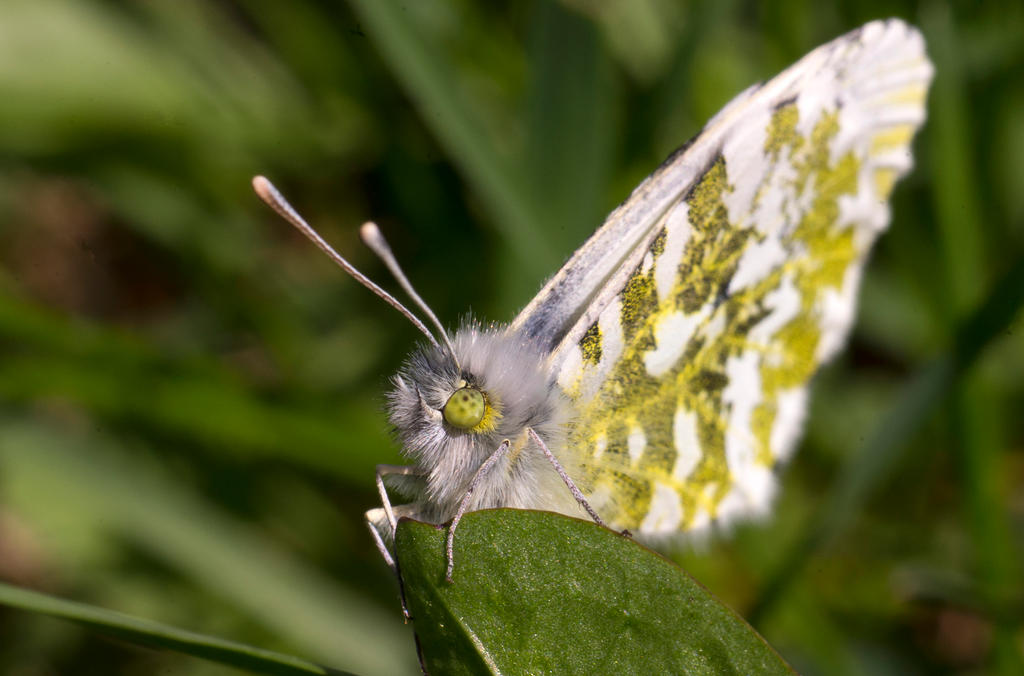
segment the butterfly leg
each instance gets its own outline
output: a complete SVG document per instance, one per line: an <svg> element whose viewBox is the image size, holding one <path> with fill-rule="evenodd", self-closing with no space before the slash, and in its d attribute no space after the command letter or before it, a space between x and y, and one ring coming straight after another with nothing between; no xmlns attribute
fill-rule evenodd
<svg viewBox="0 0 1024 676"><path fill-rule="evenodd" d="M510 442L507 438L499 446L484 462L475 473L450 525L446 545L447 564L446 581L451 584L454 565L454 537L457 526L465 512L467 511L471 497L478 484L482 480L493 465L506 453L510 446Z"/></svg>
<svg viewBox="0 0 1024 676"><path fill-rule="evenodd" d="M377 548L388 567L397 574L397 566L380 532L379 527L383 510L380 508L373 508L365 512L364 516L366 524ZM386 515L383 516L386 520Z"/></svg>
<svg viewBox="0 0 1024 676"><path fill-rule="evenodd" d="M391 504L384 481L384 476L416 476L421 473L414 467L382 464L376 466L375 480L381 500L382 507L369 510L365 513L366 523L376 546L385 562L394 574L398 582L403 616L408 622L411 618L406 602L403 582L396 559L390 552L380 530L383 521L386 525L388 537L393 543L397 524L394 509ZM380 518L383 511L384 519Z"/></svg>
<svg viewBox="0 0 1024 676"><path fill-rule="evenodd" d="M534 429L528 428L528 432L533 441L537 444L547 459L552 465L581 507L583 507L598 526L608 527L591 506L582 493Z"/></svg>
<svg viewBox="0 0 1024 676"><path fill-rule="evenodd" d="M382 557L395 576L398 582L401 606L404 619L409 622L412 618L407 606L403 582L397 562L388 549L379 529L381 522L388 517L382 514L384 510L380 508L369 509L365 514L365 522ZM394 534L392 530L392 539Z"/></svg>
<svg viewBox="0 0 1024 676"><path fill-rule="evenodd" d="M381 499L381 503L387 518L390 529L390 533L393 538L397 523L393 509L383 480L385 476L418 476L422 474L416 467L396 465L380 464L376 466L375 479L376 485Z"/></svg>

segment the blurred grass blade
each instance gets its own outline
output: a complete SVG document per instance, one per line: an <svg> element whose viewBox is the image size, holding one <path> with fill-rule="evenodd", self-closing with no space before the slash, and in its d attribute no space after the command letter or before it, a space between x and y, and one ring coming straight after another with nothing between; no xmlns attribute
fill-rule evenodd
<svg viewBox="0 0 1024 676"><path fill-rule="evenodd" d="M977 360L982 351L1012 323L1024 304L1024 256L1020 256L981 305L958 328L951 351L922 368L906 387L889 414L879 423L860 451L849 456L832 489L827 492L828 498L800 539L768 580L747 617L756 627L797 578L812 555L846 528L872 492L904 458L911 440L937 405L950 394L957 381Z"/></svg>
<svg viewBox="0 0 1024 676"><path fill-rule="evenodd" d="M932 193L946 280L937 306L950 308L953 318L959 319L977 299L991 271L984 238L994 213L983 208L979 196L985 194L986 181L976 169L981 162L977 145L971 137L973 107L966 73L964 37L949 7L931 3L922 14L922 28L942 49L934 51L937 76L931 109L931 121L936 131L932 138L931 170L935 188ZM1013 473L1000 436L998 417L991 402L1000 400L998 387L977 369L969 374L954 394L950 414L950 436L963 502L963 519L974 546L974 570L985 605L996 606L1017 586L1019 565L1015 558L1012 526L1002 508L1007 491L1002 484ZM1019 622L997 618L991 672L1008 675L1024 673Z"/></svg>
<svg viewBox="0 0 1024 676"><path fill-rule="evenodd" d="M617 61L630 72L632 77L642 82L651 83L663 76L677 46L684 22L697 8L666 0L614 0L598 3L587 2L583 0L561 0L563 4L589 16L600 26L609 51L613 53Z"/></svg>
<svg viewBox="0 0 1024 676"><path fill-rule="evenodd" d="M389 615L355 593L341 587L293 559L223 513L162 478L159 466L145 462L146 453L126 453L98 435L79 437L55 432L56 426L0 419L0 481L10 504L31 507L33 496L46 495L50 507L123 536L247 613L286 640L324 660L355 672L383 674L408 673L414 664L411 644L399 621L399 612Z"/></svg>
<svg viewBox="0 0 1024 676"><path fill-rule="evenodd" d="M534 13L528 54L531 71L535 73L527 93L527 121L525 169L532 204L543 204L548 246L559 255L567 257L603 220L612 170L612 163L619 140L616 134L616 84L609 59L593 24L574 12L570 12L555 3L541 3Z"/></svg>
<svg viewBox="0 0 1024 676"><path fill-rule="evenodd" d="M361 448L356 440L384 438L374 402L356 400L342 409L320 414L287 402L267 403L256 396L239 377L206 357L169 357L153 344L119 330L83 320L71 320L0 292L0 338L16 346L6 352L0 379L0 394L7 402L28 402L56 398L70 401L100 419L128 421L201 444L216 453L229 456L287 456L288 462L327 472L356 484L364 482L380 459L370 454L344 450ZM339 436L338 429L346 430L345 441Z"/></svg>
<svg viewBox="0 0 1024 676"><path fill-rule="evenodd" d="M979 299L991 271L986 268L984 247L985 221L978 196L983 194L983 181L979 181L977 146L971 140L972 112L968 85L964 76L962 39L955 26L951 8L933 2L923 13L923 28L934 44L942 45L941 49L932 50L937 74L929 108L929 125L933 127L931 138L931 174L933 183L934 217L938 232L945 284L935 286L952 319L960 319Z"/></svg>
<svg viewBox="0 0 1024 676"><path fill-rule="evenodd" d="M467 514L460 524L455 543L454 583L445 582L445 529L403 519L396 533L396 551L426 671L438 674L621 674L776 674L792 676L792 670L752 628L673 563L632 541L593 523L544 512L517 510L486 510Z"/></svg>
<svg viewBox="0 0 1024 676"><path fill-rule="evenodd" d="M380 53L419 111L423 123L431 129L447 153L458 166L465 180L482 196L494 222L511 248L509 268L521 272L514 276L524 280L524 290L535 288L537 281L554 270L561 259L552 251L542 227L546 221L528 199L522 174L515 165L498 154L496 147L463 100L463 95L457 87L457 71L444 61L442 49L429 44L423 30L414 26L410 17L411 8L401 6L392 0L350 0L351 5L365 26L366 33L375 43Z"/></svg>
<svg viewBox="0 0 1024 676"><path fill-rule="evenodd" d="M103 633L145 646L172 650L208 660L248 670L253 673L287 676L299 676L311 674L344 676L348 673L330 669L302 659L192 632L93 606L61 599L45 594L0 583L0 604L69 620Z"/></svg>

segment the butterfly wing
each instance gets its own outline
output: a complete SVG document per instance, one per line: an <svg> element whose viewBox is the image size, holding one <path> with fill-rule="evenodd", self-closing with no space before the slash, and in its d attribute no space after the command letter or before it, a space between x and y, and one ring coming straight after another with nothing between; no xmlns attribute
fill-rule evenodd
<svg viewBox="0 0 1024 676"><path fill-rule="evenodd" d="M559 384L577 407L566 444L567 464L580 467L580 483L601 515L616 526L649 535L694 531L768 509L775 486L773 468L791 452L801 429L809 378L842 345L852 321L860 278L870 247L889 221L888 197L895 181L911 167L910 141L925 117L925 97L932 73L920 33L899 20L871 23L816 50L766 84L749 89L720 112L688 147L678 152L638 188L523 311L512 328L557 343L550 360Z"/></svg>
<svg viewBox="0 0 1024 676"><path fill-rule="evenodd" d="M511 323L510 332L526 337L546 351L554 351L561 343L578 341L578 328L592 323L597 294L603 290L620 288L624 279L622 272L632 258L647 247L658 230L664 215L695 182L705 161L709 146L705 141L733 124L736 113L740 114L747 100L757 92L759 86L753 86L732 100L705 128L703 132L675 152L653 173L645 179L568 260ZM591 321L580 320L587 310ZM568 335L575 326L577 333Z"/></svg>

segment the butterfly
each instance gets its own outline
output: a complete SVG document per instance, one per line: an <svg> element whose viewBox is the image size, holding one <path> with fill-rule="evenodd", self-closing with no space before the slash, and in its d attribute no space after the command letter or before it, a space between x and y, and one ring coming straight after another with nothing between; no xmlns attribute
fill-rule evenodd
<svg viewBox="0 0 1024 676"><path fill-rule="evenodd" d="M435 328L432 332L415 314L349 264L316 234L263 176L253 179L257 193L354 277L409 318L427 338L394 376L387 411L411 466L379 465L376 480L383 506L366 512L367 523L385 560L395 568L388 546L400 516L450 525L447 544L448 578L453 574L455 529L465 511L498 507L538 509L581 515L649 541L698 534L768 511L777 488L776 468L790 456L800 435L811 376L842 346L854 316L858 285L872 244L891 219L888 199L896 180L912 167L910 142L925 118L925 99L933 72L919 31L899 20L874 21L815 50L770 81L750 87L725 106L694 139L674 153L621 204L508 325L467 322L450 335L403 274L377 226L367 222L360 233ZM406 505L391 506L385 480L414 498Z"/></svg>

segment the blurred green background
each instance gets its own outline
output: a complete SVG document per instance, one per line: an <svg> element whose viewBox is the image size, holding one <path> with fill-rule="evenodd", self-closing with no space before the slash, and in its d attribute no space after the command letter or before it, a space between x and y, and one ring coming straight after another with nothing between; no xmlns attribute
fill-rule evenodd
<svg viewBox="0 0 1024 676"><path fill-rule="evenodd" d="M381 411L387 380L418 336L402 318L348 278L254 197L248 180L268 174L315 226L362 270L391 288L385 269L357 240L358 223L377 219L419 290L448 325L467 315L506 321L631 189L738 91L778 72L810 49L873 18L898 15L922 28L937 68L926 127L915 143L917 168L894 193L893 222L868 268L852 345L818 377L805 442L786 472L775 516L675 556L691 573L754 624L800 672L808 674L1017 673L1024 663L1024 322L1019 313L1024 220L1024 5L866 2L675 2L671 0L529 2L485 7L469 1L5 0L0 5L0 580L309 658L362 673L416 673L411 629L402 625L395 586L362 524L362 512L375 504L373 466L400 460ZM68 624L0 608L0 674L234 674L224 667L97 637Z"/></svg>

